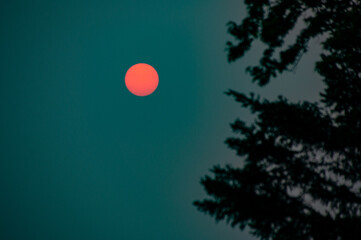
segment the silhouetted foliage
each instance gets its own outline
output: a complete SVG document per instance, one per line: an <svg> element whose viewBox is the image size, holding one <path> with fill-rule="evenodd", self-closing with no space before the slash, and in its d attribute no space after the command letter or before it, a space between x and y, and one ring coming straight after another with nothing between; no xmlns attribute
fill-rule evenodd
<svg viewBox="0 0 361 240"><path fill-rule="evenodd" d="M255 116L254 123L248 124L241 120L236 120L231 126L237 136L226 139L226 144L244 159L244 165L240 168L229 166L224 167L216 166L211 170L212 174L203 178L201 182L210 198L193 202L200 211L210 214L217 220L225 220L232 225L243 229L248 225L252 234L260 239L311 239L316 240L361 239L361 1L354 0L244 0L248 10L248 15L239 26L233 22L229 23L229 33L235 37L236 43L228 42L228 61L234 61L242 57L251 47L253 41L258 38L267 46L258 66L246 67L252 78L261 86L266 84L280 73L292 69L307 48L309 41L318 36L323 37L321 60L316 63L315 70L322 76L326 87L321 94L321 102L317 103L308 102L292 103L282 96L276 101L261 100L253 94L248 95L231 90L226 93L231 96L244 107L249 109ZM295 42L287 47L284 39L290 31L296 31L295 24L299 21L303 21L303 29L299 30Z"/></svg>

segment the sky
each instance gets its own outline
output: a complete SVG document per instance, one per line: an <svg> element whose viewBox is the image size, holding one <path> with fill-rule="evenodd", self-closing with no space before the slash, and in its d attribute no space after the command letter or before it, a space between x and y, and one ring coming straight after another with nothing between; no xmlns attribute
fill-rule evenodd
<svg viewBox="0 0 361 240"><path fill-rule="evenodd" d="M232 134L229 124L237 118L251 119L250 115L223 92L232 89L247 93L252 91L272 99L281 93L292 100L317 100L319 91L323 86L319 78L313 71L313 63L318 56L317 39L311 45L312 51L303 58L294 73L287 73L262 89L253 83L243 70L251 63L257 63L263 45L257 44L243 59L231 64L227 63L225 42L232 39L227 33L226 23L231 20L239 22L246 16L243 1L191 0L147 0L27 1L3 1L0 10L0 239L54 240L61 239L125 239L130 240L153 239L161 240L234 239L253 240L247 232L242 232L197 211L191 202L206 197L199 180L215 164L239 164L240 160L223 142ZM159 86L153 94L143 97L134 96L125 88L124 79L126 71L135 63L148 63L156 69L159 75Z"/></svg>

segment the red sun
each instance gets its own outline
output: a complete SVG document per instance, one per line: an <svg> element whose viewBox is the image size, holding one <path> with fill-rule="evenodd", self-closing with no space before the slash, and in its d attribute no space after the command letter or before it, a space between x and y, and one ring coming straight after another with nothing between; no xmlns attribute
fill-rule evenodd
<svg viewBox="0 0 361 240"><path fill-rule="evenodd" d="M157 72L153 67L148 64L142 63L138 63L129 68L125 76L125 83L128 90L132 93L137 96L146 96L152 94L156 89L158 85L159 81L158 73Z"/></svg>

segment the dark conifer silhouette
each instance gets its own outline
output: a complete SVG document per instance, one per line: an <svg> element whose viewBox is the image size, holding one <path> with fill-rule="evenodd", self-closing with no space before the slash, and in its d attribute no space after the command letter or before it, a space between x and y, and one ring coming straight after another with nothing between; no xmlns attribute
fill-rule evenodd
<svg viewBox="0 0 361 240"><path fill-rule="evenodd" d="M321 95L321 102L312 103L308 101L293 103L282 97L275 101L262 100L252 94L248 95L231 90L226 93L232 97L256 116L253 124L247 124L241 120L236 120L231 126L237 136L226 139L226 144L244 158L244 165L240 168L229 166L224 167L216 166L211 170L211 175L206 176L200 180L210 198L194 202L195 206L201 211L211 215L217 220L225 220L232 225L244 229L247 225L254 236L260 239L288 240L303 239L323 240L344 239L361 239L361 0L244 0L249 14L239 26L233 22L229 23L229 33L235 37L236 43L228 42L228 60L232 62L242 57L257 38L267 45L258 66L246 67L254 81L263 86L283 72L291 70L306 51L310 39L323 35L321 60L316 63L315 70L321 75L326 86ZM300 19L304 21L304 28L300 30L294 43L286 46L284 39Z"/></svg>

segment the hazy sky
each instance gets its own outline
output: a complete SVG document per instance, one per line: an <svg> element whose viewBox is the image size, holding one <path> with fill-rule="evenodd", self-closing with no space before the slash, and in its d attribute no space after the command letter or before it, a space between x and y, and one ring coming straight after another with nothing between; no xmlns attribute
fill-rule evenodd
<svg viewBox="0 0 361 240"><path fill-rule="evenodd" d="M28 240L71 239L181 240L252 239L248 234L233 229L197 211L192 205L192 201L206 197L198 180L214 165L239 162L232 151L227 149L223 142L231 133L229 125L236 117L250 117L232 99L223 94L229 87L244 92L255 91L272 98L282 93L293 100L317 98L321 84L318 76L312 74L312 64L316 50L300 62L296 75L289 73L260 90L243 71L247 64L258 59L262 47L257 47L243 59L232 64L226 62L225 41L231 39L226 32L226 23L230 20L240 21L244 16L245 10L240 0L179 0L65 1L3 1L0 8L0 211L0 239ZM157 69L160 78L158 89L149 97L136 97L126 90L123 77L129 67L140 62L148 63Z"/></svg>

